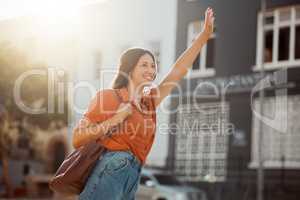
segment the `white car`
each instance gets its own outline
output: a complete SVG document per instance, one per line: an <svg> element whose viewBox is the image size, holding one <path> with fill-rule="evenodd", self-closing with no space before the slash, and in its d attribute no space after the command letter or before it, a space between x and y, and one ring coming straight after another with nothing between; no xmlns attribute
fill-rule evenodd
<svg viewBox="0 0 300 200"><path fill-rule="evenodd" d="M205 192L201 190L184 184L177 179L170 173L164 171L149 169L142 169L141 176L140 184L138 190L136 194L136 199L139 200L207 200Z"/></svg>

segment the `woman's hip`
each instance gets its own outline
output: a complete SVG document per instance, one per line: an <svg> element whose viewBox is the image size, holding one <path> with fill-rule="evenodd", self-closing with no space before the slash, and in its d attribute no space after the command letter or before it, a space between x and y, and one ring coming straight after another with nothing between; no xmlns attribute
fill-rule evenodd
<svg viewBox="0 0 300 200"><path fill-rule="evenodd" d="M135 177L140 176L141 171L142 167L139 160L135 157L133 153L129 151L120 151L105 149L105 151L100 155L98 160L91 173L89 179L97 179L105 177L104 175L108 176L108 177L118 181L118 182L122 182L122 181L127 179L128 176L132 176Z"/></svg>
<svg viewBox="0 0 300 200"><path fill-rule="evenodd" d="M134 195L136 189L140 178L141 167L142 167L138 160L131 152L125 151L116 151L106 150L99 158L87 181L84 191L80 194L81 199L88 198L95 199L91 197L102 197L106 199L119 199L118 197L130 195Z"/></svg>
<svg viewBox="0 0 300 200"><path fill-rule="evenodd" d="M128 167L129 167L134 170L135 170L139 173L141 172L142 166L140 162L136 156L130 151L124 150L117 150L119 151L106 149L104 153L100 156L99 157L97 165L99 164L100 165L105 168L105 170L112 173L115 172L122 171L123 167L124 169Z"/></svg>

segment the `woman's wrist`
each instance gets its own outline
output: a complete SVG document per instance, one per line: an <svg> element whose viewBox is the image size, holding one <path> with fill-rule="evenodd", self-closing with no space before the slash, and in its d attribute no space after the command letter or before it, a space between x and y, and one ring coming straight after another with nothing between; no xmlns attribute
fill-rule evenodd
<svg viewBox="0 0 300 200"><path fill-rule="evenodd" d="M113 115L112 117L105 121L105 124L102 124L103 128L105 133L104 134L105 136L108 132L109 134L111 130L116 127L123 122L123 117L121 115L117 114Z"/></svg>
<svg viewBox="0 0 300 200"><path fill-rule="evenodd" d="M203 30L198 36L197 39L200 40L205 40L205 41L209 40L210 37L210 33L207 31Z"/></svg>
<svg viewBox="0 0 300 200"><path fill-rule="evenodd" d="M93 139L103 138L108 134L109 134L112 129L117 126L122 122L123 122L122 116L121 116L117 114L115 115L114 115L110 118L104 121L97 123L94 124L88 127L87 128L85 133L90 135Z"/></svg>
<svg viewBox="0 0 300 200"><path fill-rule="evenodd" d="M124 119L122 115L117 113L118 114L113 115L112 119L111 117L110 119L114 127L115 126L116 126L123 122Z"/></svg>
<svg viewBox="0 0 300 200"><path fill-rule="evenodd" d="M106 130L105 131L104 136L108 136L112 134L112 132L114 132L119 125L123 122L123 120L121 116L116 114L105 122L108 123L108 127L104 129Z"/></svg>

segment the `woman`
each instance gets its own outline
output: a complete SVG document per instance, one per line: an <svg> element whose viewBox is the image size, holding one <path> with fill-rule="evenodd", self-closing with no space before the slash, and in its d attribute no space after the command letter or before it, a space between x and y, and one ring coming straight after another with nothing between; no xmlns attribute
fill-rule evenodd
<svg viewBox="0 0 300 200"><path fill-rule="evenodd" d="M123 199L128 200L133 199L139 183L141 169L152 146L154 138L156 119L155 109L160 103L171 91L177 82L183 78L199 53L203 45L206 43L213 31L214 18L212 8L207 8L205 15L205 24L203 30L195 39L193 43L178 59L170 71L157 87L150 87L152 82L155 78L157 70L155 60L153 55L150 51L138 48L132 48L123 53L120 60L119 72L113 84L113 89L107 89L99 91L96 96L91 102L87 111L74 129L73 134L73 146L77 148L92 140L98 140L102 145L106 147L107 151L99 157L98 161L88 179L84 189L79 196L79 199L90 200L96 199L115 200Z"/></svg>

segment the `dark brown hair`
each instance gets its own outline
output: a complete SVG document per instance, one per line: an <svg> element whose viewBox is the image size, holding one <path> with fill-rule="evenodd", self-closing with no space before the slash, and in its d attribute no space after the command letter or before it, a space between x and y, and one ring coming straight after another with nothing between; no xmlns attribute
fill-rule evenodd
<svg viewBox="0 0 300 200"><path fill-rule="evenodd" d="M119 89L128 85L128 80L130 72L132 72L134 68L138 62L141 56L146 55L144 54L149 54L152 58L154 62L155 63L156 63L155 58L151 51L141 48L130 48L123 52L120 59L118 72L113 82L112 87L114 89Z"/></svg>

